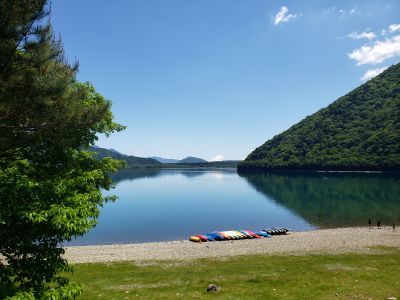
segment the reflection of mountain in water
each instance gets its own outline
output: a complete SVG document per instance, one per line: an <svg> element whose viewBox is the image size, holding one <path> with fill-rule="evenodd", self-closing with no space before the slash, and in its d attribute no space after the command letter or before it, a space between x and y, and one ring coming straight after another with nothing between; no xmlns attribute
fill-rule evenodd
<svg viewBox="0 0 400 300"><path fill-rule="evenodd" d="M205 174L205 172L204 171L190 170L178 170L179 174L184 176L188 178L192 178L201 176ZM176 171L175 172L176 174Z"/></svg>
<svg viewBox="0 0 400 300"><path fill-rule="evenodd" d="M322 227L358 225L366 225L369 218L373 220L374 224L379 220L388 225L400 222L400 177L393 175L371 174L289 174L268 174L252 173L250 174L240 174L259 192L294 211L309 222Z"/></svg>
<svg viewBox="0 0 400 300"><path fill-rule="evenodd" d="M210 168L194 169L173 169L151 168L127 168L119 171L115 173L111 176L114 182L117 183L126 180L133 180L143 178L147 178L163 176L174 175L181 175L189 178L198 177L206 174L210 174L214 177L221 178L225 173L234 174L237 172L233 169L216 169Z"/></svg>
<svg viewBox="0 0 400 300"><path fill-rule="evenodd" d="M161 171L161 169L153 168L127 168L118 171L111 176L113 181L116 183L126 180L133 180L142 178L155 177L159 176Z"/></svg>

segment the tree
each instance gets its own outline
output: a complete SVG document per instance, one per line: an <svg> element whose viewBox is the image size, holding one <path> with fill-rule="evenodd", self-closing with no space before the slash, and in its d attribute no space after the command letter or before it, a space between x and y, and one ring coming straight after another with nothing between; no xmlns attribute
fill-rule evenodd
<svg viewBox="0 0 400 300"><path fill-rule="evenodd" d="M85 150L95 143L98 133L107 135L125 128L112 120L111 102L99 94L90 83L81 83L76 80L77 63L71 64L65 59L60 39L55 38L48 18L49 8L46 0L0 0L0 254L4 257L0 261L0 297L10 296L16 299L53 298L67 299L80 294L80 288L61 276L61 272L71 269L63 256L62 242L83 234L96 224L100 206L107 201L113 201L115 197L103 197L100 189L108 189L113 186L109 175L123 166L122 162L106 158L98 160Z"/></svg>

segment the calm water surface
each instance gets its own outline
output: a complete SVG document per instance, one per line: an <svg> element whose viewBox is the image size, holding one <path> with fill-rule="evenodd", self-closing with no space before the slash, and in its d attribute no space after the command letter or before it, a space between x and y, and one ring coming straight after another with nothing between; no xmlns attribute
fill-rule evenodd
<svg viewBox="0 0 400 300"><path fill-rule="evenodd" d="M242 229L259 230L268 227L285 227L294 230L308 230L318 228L366 225L369 218L375 222L380 219L384 224L400 223L400 176L373 174L278 174L254 174L238 175L234 169L204 170L161 170L143 170L127 169L115 174L116 188L105 194L116 194L119 198L116 203L107 203L101 210L98 225L87 234L70 242L74 245L129 243L186 239L191 235L205 233L216 230Z"/></svg>

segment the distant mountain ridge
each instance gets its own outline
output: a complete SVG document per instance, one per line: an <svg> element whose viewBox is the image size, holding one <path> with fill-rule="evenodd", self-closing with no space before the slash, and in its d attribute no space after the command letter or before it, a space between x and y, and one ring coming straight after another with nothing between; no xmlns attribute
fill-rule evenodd
<svg viewBox="0 0 400 300"><path fill-rule="evenodd" d="M161 163L178 163L179 161L178 159L162 158L164 157L152 156L154 157L149 157L156 160L160 162Z"/></svg>
<svg viewBox="0 0 400 300"><path fill-rule="evenodd" d="M107 149L96 146L92 146L88 151L97 153L95 155L96 158L101 159L105 157L110 157L115 159L122 160L126 161L126 162L128 166L133 165L156 165L160 164L160 162L154 159L150 158L145 158L122 154L116 150L112 149Z"/></svg>
<svg viewBox="0 0 400 300"><path fill-rule="evenodd" d="M208 161L200 158L189 156L181 160L175 159L164 158L155 156L156 157L150 157L146 158L123 154L115 149L110 149L102 148L96 145L87 150L96 153L95 157L99 159L106 157L110 157L115 159L124 160L129 165L127 166L134 165L150 165L169 164L191 164L208 163Z"/></svg>
<svg viewBox="0 0 400 300"><path fill-rule="evenodd" d="M165 158L161 157L153 156L155 157L150 157L164 164L183 164L188 163L186 164L195 163L206 163L209 162L205 160L200 158L189 156L185 158L180 160L176 159Z"/></svg>
<svg viewBox="0 0 400 300"><path fill-rule="evenodd" d="M365 171L374 170L400 170L400 64L398 63L344 96L338 99L328 106L309 116L282 133L275 136L253 151L238 167L239 171L255 169L268 170L361 170Z"/></svg>

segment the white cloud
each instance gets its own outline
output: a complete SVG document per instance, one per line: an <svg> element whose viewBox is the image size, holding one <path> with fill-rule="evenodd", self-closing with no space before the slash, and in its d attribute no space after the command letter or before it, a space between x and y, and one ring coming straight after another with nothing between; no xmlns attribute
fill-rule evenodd
<svg viewBox="0 0 400 300"><path fill-rule="evenodd" d="M277 26L279 23L286 22L290 21L291 19L295 19L300 15L298 14L289 14L288 8L285 6L283 6L275 16L274 19L274 24Z"/></svg>
<svg viewBox="0 0 400 300"><path fill-rule="evenodd" d="M347 35L348 38L359 40L357 39L365 39L363 38L370 40L375 38L376 36L377 35L373 32L363 32L361 33L353 32Z"/></svg>
<svg viewBox="0 0 400 300"><path fill-rule="evenodd" d="M392 24L386 29L382 29L381 31L381 35L388 35L392 33L394 33L398 31L400 31L400 24Z"/></svg>
<svg viewBox="0 0 400 300"><path fill-rule="evenodd" d="M390 25L388 29L390 33L394 33L395 32L400 31L400 24L394 24Z"/></svg>
<svg viewBox="0 0 400 300"><path fill-rule="evenodd" d="M358 5L356 5L349 11L349 15L358 14L361 12L358 10Z"/></svg>
<svg viewBox="0 0 400 300"><path fill-rule="evenodd" d="M219 154L214 157L209 160L211 161L223 161L224 160L224 156Z"/></svg>
<svg viewBox="0 0 400 300"><path fill-rule="evenodd" d="M361 79L361 81L365 81L369 80L378 75L388 68L389 67L385 66L383 67L372 69L367 70L364 74Z"/></svg>
<svg viewBox="0 0 400 300"><path fill-rule="evenodd" d="M389 38L383 41L377 41L371 46L365 45L360 48L354 50L350 53L348 55L349 58L355 60L357 63L357 65L372 64L376 64L380 63L389 58L400 55L400 34L391 38Z"/></svg>

